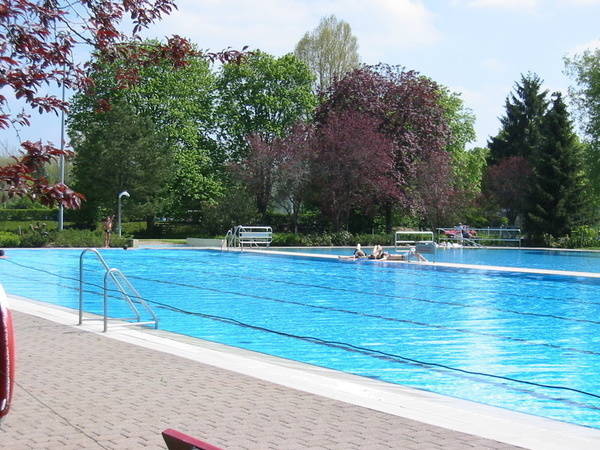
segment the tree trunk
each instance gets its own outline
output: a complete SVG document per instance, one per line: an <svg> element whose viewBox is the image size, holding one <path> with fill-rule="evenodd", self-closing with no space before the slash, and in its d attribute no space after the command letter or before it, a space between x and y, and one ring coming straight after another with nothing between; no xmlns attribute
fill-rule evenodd
<svg viewBox="0 0 600 450"><path fill-rule="evenodd" d="M146 217L146 227L148 232L154 232L156 228L155 223L155 216L153 215L149 215L147 216Z"/></svg>

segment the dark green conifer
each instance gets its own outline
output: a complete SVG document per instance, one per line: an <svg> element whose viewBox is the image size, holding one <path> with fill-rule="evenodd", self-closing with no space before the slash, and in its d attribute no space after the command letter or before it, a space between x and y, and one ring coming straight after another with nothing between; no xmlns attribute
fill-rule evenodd
<svg viewBox="0 0 600 450"><path fill-rule="evenodd" d="M521 81L515 84L514 92L506 100L506 115L500 119L502 127L498 135L488 142L488 147L490 151L489 164L496 164L507 158L515 156L523 157L528 160L540 141L540 126L548 107L547 90L541 91L542 81L536 74L521 75Z"/></svg>
<svg viewBox="0 0 600 450"><path fill-rule="evenodd" d="M585 187L582 148L573 130L566 106L559 93L554 93L551 108L544 117L540 129L542 137L540 144L533 153L532 164L535 174L531 188L529 210L526 216L526 227L533 244L547 245L551 239L568 235L575 226L585 223L588 201Z"/></svg>

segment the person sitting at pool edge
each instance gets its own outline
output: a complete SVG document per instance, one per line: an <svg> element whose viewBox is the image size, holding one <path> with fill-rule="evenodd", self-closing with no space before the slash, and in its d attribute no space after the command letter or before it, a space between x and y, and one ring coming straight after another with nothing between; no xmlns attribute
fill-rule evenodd
<svg viewBox="0 0 600 450"><path fill-rule="evenodd" d="M381 250L381 255L377 258L371 258L372 255L369 256L369 258L374 259L385 261L387 260L392 261L410 261L410 256L414 256L420 261L428 261L425 257L414 249L410 250L407 255L401 254L391 254L382 250L381 246L379 246L379 250ZM375 248L374 251L375 253Z"/></svg>
<svg viewBox="0 0 600 450"><path fill-rule="evenodd" d="M352 256L339 256L339 258L346 259L354 259L364 257L366 257L366 255L362 249L360 243L358 243Z"/></svg>
<svg viewBox="0 0 600 450"><path fill-rule="evenodd" d="M366 255L362 249L360 243L358 243L354 252L353 257L355 258L366 257Z"/></svg>
<svg viewBox="0 0 600 450"><path fill-rule="evenodd" d="M371 253L368 258L371 259L382 259L388 256L387 252L384 252L382 246L380 245L376 245Z"/></svg>

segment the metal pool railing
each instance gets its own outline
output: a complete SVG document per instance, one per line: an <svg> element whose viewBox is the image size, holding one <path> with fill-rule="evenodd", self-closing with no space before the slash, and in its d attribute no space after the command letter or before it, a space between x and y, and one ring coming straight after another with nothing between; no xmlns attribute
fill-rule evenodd
<svg viewBox="0 0 600 450"><path fill-rule="evenodd" d="M406 257L408 261L413 254L433 254L435 263L435 248L434 233L427 231L396 231L394 239L394 244L396 252L403 249L408 251ZM414 247L414 252L412 251L411 247Z"/></svg>
<svg viewBox="0 0 600 450"><path fill-rule="evenodd" d="M106 332L108 327L109 303L109 281L112 281L123 298L136 316L132 318L119 318L115 320L123 320L128 321L121 324L122 326L133 325L146 325L153 324L156 330L158 327L158 319L156 315L121 271L115 268L110 268L102 256L96 249L89 248L82 251L80 256L79 273L79 326L83 323L84 266L83 268L84 255L88 252L94 253L105 269L103 285L103 331ZM151 316L152 320L142 321L141 314L136 304L137 303Z"/></svg>
<svg viewBox="0 0 600 450"><path fill-rule="evenodd" d="M522 240L521 230L516 228L472 228L468 227L464 229L469 233L469 237L464 237L461 231L454 228L437 228L438 236L438 242L446 242L463 244L464 243L479 246L509 244L513 245L516 243L520 249Z"/></svg>
<svg viewBox="0 0 600 450"><path fill-rule="evenodd" d="M273 238L272 228L269 226L245 226L239 225L228 231L223 244L229 248L239 248L243 250L244 247L253 248L258 248L262 246L269 247Z"/></svg>

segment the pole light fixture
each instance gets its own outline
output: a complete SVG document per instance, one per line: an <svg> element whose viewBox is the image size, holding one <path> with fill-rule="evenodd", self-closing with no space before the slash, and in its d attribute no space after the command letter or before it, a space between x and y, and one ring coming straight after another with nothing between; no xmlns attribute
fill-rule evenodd
<svg viewBox="0 0 600 450"><path fill-rule="evenodd" d="M126 191L122 191L118 196L118 205L117 224L117 228L119 237L121 237L122 232L121 225L121 218L122 220L121 211L121 200L123 196L130 197L130 194Z"/></svg>

